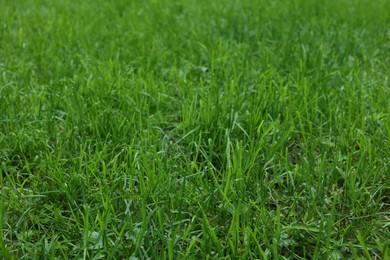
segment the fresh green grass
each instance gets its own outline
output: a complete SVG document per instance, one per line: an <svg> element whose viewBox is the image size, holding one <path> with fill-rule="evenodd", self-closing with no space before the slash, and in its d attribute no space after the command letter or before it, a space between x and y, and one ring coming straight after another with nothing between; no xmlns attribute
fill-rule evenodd
<svg viewBox="0 0 390 260"><path fill-rule="evenodd" d="M169 259L291 259L390 258L390 84L390 2L385 0L332 0L328 1L306 0L281 1L261 0L177 0L92 1L4 0L0 2L0 128L1 216L0 257L6 259L49 259L53 258L90 259L162 258Z"/></svg>

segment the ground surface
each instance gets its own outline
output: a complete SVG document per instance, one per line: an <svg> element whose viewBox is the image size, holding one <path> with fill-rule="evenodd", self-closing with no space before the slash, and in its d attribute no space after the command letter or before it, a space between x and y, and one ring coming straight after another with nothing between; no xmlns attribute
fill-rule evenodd
<svg viewBox="0 0 390 260"><path fill-rule="evenodd" d="M296 0L290 1L252 0L182 0L88 1L2 0L0 4L0 136L1 206L0 253L2 258L31 259L35 257L80 259L169 258L185 259L288 258L292 259L387 258L389 254L390 182L390 96L389 83L390 67L390 1L337 1Z"/></svg>

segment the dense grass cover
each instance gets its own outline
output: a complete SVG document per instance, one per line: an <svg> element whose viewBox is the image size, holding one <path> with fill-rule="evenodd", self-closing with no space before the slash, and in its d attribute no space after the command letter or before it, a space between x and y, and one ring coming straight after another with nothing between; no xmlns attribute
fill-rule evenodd
<svg viewBox="0 0 390 260"><path fill-rule="evenodd" d="M388 258L390 233L390 86L390 2L385 0L335 0L327 1L305 0L282 1L260 0L177 0L91 1L2 0L0 4L0 143L1 199L0 258L13 258L134 259L139 258L198 259L333 258Z"/></svg>

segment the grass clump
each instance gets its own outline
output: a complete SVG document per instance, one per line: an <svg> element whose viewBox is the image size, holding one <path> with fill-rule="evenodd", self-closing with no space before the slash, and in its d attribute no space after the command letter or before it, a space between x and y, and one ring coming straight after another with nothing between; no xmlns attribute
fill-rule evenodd
<svg viewBox="0 0 390 260"><path fill-rule="evenodd" d="M390 32L389 5L387 1L288 1L189 1L84 1L80 2L35 0L27 2L5 0L0 9L0 122L1 221L0 252L2 258L75 258L98 259L145 258L242 258L246 259L389 258L390 103L389 74Z"/></svg>

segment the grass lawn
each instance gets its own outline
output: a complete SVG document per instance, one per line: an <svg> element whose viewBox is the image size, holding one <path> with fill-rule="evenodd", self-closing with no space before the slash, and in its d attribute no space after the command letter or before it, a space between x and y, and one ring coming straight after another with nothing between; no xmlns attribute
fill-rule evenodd
<svg viewBox="0 0 390 260"><path fill-rule="evenodd" d="M0 4L0 177L0 259L345 259L390 259L390 0L294 0L290 1L274 0L96 0L92 1L2 0Z"/></svg>

